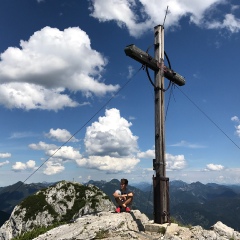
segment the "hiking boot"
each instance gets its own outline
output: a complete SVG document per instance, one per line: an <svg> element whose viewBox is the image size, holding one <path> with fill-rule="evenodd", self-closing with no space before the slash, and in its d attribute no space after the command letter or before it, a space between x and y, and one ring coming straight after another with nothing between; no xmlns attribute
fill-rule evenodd
<svg viewBox="0 0 240 240"><path fill-rule="evenodd" d="M115 211L116 213L120 213L121 211L120 207L117 207Z"/></svg>
<svg viewBox="0 0 240 240"><path fill-rule="evenodd" d="M128 212L130 212L132 210L128 207L126 207L125 211Z"/></svg>

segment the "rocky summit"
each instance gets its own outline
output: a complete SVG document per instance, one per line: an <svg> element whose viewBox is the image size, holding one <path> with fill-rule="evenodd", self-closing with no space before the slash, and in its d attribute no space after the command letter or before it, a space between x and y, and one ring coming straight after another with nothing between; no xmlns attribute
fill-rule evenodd
<svg viewBox="0 0 240 240"><path fill-rule="evenodd" d="M8 221L6 221L0 229L0 240L7 240L29 231L37 227L51 225L57 222L66 222L73 221L83 215L104 211L110 211L114 209L114 205L106 194L93 185L87 185L87 186L77 183L62 181L53 186L39 191L35 194L28 197L15 207Z"/></svg>
<svg viewBox="0 0 240 240"><path fill-rule="evenodd" d="M167 224L155 224L144 214L137 210L133 210L129 213L114 213L115 205L110 201L109 197L98 188L90 184L86 186L78 183L62 181L53 186L41 190L33 195L28 197L15 207L9 219L0 229L0 240L9 240L17 236L33 232L42 227L53 227L57 223L58 227L53 228L49 231L45 230L43 234L39 232L33 236L35 240L71 240L110 239L115 240L136 239L145 240L149 239L180 240L240 240L240 233L225 225L220 221L215 224L207 231L200 226L193 226L183 227L175 223ZM34 239L32 237L23 239Z"/></svg>
<svg viewBox="0 0 240 240"><path fill-rule="evenodd" d="M209 230L204 230L201 226L189 227L181 227L174 223L161 225L152 223L147 217L138 210L134 210L130 213L124 213L102 212L94 214L82 216L72 223L63 225L53 229L35 238L34 240L82 240L99 239L120 240L135 239L144 240L151 239L155 240L159 239L170 240L240 240L240 234L222 223L218 222Z"/></svg>

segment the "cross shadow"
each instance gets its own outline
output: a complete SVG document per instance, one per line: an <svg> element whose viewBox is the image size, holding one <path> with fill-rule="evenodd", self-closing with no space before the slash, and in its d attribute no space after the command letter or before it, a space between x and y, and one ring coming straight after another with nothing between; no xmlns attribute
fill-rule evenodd
<svg viewBox="0 0 240 240"><path fill-rule="evenodd" d="M130 212L131 215L133 219L137 224L139 232L140 231L145 231L145 228L140 219L137 219L133 212Z"/></svg>

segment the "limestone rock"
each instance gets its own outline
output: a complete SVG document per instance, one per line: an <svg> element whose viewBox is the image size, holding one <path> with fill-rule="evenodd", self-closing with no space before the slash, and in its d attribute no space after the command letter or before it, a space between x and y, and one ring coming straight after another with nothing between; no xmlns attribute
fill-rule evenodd
<svg viewBox="0 0 240 240"><path fill-rule="evenodd" d="M3 226L0 229L0 240L8 240L20 234L31 230L40 226L48 226L56 222L68 222L84 215L87 214L103 211L108 211L113 210L115 206L110 200L108 196L96 187L92 185L85 186L81 184L63 181L44 190L39 191L35 194L27 198L14 208L9 220L5 222Z"/></svg>
<svg viewBox="0 0 240 240"><path fill-rule="evenodd" d="M178 226L176 223L169 224L157 224L151 223L147 217L138 210L132 210L131 213L121 213L119 214L111 212L103 212L95 214L82 216L73 223L64 225L51 230L46 233L41 235L33 240L76 240L105 239L114 240L137 239L142 240L151 239L155 240L159 239L170 240L189 240L187 239L196 240L227 240L231 239L238 240L240 239L240 234L222 223L218 221L212 228L212 230L205 230L199 226L195 226L190 228Z"/></svg>
<svg viewBox="0 0 240 240"><path fill-rule="evenodd" d="M82 240L102 238L107 239L122 239L140 239L141 235L145 236L143 230L144 232L144 225L149 222L148 218L138 210L134 210L130 213L121 213L119 214L111 212L102 212L95 214L83 216L79 218L73 223L64 225L57 228L53 229L42 235L41 235L33 240L52 240L61 239L67 240L73 239L78 240L82 239ZM147 239L146 237L141 239Z"/></svg>
<svg viewBox="0 0 240 240"><path fill-rule="evenodd" d="M149 224L145 226L145 230L154 230L151 232L147 232L153 237L154 235L155 239L174 240L189 240L187 239L196 240L230 240L228 239L236 240L240 240L240 233L229 227L225 225L221 222L217 222L216 224L212 226L210 230L206 230L199 226L190 227L190 228L178 226L177 224L161 224L163 225L155 224L151 224L148 226ZM162 232L161 228L165 228L165 233L163 234L158 234ZM151 225L152 225L154 226L152 228Z"/></svg>

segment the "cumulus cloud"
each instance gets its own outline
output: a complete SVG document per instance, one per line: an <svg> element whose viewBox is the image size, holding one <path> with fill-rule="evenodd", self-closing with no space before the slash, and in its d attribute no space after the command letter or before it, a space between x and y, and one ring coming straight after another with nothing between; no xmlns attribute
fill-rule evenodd
<svg viewBox="0 0 240 240"><path fill-rule="evenodd" d="M43 172L44 174L49 175L53 175L61 172L64 171L65 168L61 163L52 161L48 161L47 163L46 161L46 167Z"/></svg>
<svg viewBox="0 0 240 240"><path fill-rule="evenodd" d="M61 147L54 144L48 144L44 142L40 141L39 143L35 144L30 144L29 147L34 150L41 150L45 152L45 154L48 158L44 166L45 166L43 173L47 175L51 175L56 174L63 171L65 169L64 164L65 163L70 161L73 162L80 161L82 157L82 156L79 151L80 150L75 149L71 146L61 146Z"/></svg>
<svg viewBox="0 0 240 240"><path fill-rule="evenodd" d="M10 163L8 160L4 162L0 162L0 167L1 167Z"/></svg>
<svg viewBox="0 0 240 240"><path fill-rule="evenodd" d="M85 159L81 159L76 161L79 166L84 166L89 168L96 169L103 171L107 173L116 173L121 172L130 173L139 162L140 160L136 158L132 157L133 158L128 157L122 158L118 158L107 156L89 156L89 158Z"/></svg>
<svg viewBox="0 0 240 240"><path fill-rule="evenodd" d="M86 152L90 155L106 156L107 155L113 157L123 157L131 155L138 151L138 147L137 143L138 137L133 135L130 129L132 123L121 117L118 109L113 108L105 111L105 117L99 117L98 121L91 124L91 126L87 127L86 133L84 141L86 149Z"/></svg>
<svg viewBox="0 0 240 240"><path fill-rule="evenodd" d="M186 165L186 161L184 155L174 155L167 153L165 155L166 166L167 170L179 170L185 168L187 164ZM155 150L153 149L154 150L150 149L152 150L146 150L148 151L138 153L138 155L136 155L140 158L153 159L155 158Z"/></svg>
<svg viewBox="0 0 240 240"><path fill-rule="evenodd" d="M46 151L48 150L55 149L55 151L58 147L54 144L48 144L44 142L40 141L40 142L36 144L32 143L34 144L29 144L29 148L33 149L34 150L42 150Z"/></svg>
<svg viewBox="0 0 240 240"><path fill-rule="evenodd" d="M108 0L92 0L92 5L90 9L92 11L91 16L98 19L101 22L109 21L113 20L116 21L119 27L123 27L123 26L127 28L132 36L138 36L145 29L150 27L149 25L149 21L145 22L144 21L140 22L138 20L138 16L134 13L133 9L137 7L136 1L132 0L114 0L116 1Z"/></svg>
<svg viewBox="0 0 240 240"><path fill-rule="evenodd" d="M238 117L236 116L235 116L230 119L233 121L239 123L240 121Z"/></svg>
<svg viewBox="0 0 240 240"><path fill-rule="evenodd" d="M61 129L57 128L57 129L53 130L55 129L50 129L49 133L46 134L47 137L56 141L61 142L68 142L66 141L73 142L78 142L78 140L73 136L72 135L70 132L65 129Z"/></svg>
<svg viewBox="0 0 240 240"><path fill-rule="evenodd" d="M84 164L88 167L106 171L107 172L130 172L137 164L140 160L135 156L138 151L138 147L137 143L138 137L133 135L130 128L133 125L124 118L120 116L120 110L113 108L105 111L105 116L101 117L95 122L87 128L84 141L85 145L86 152L89 157L83 160L76 162L80 165Z"/></svg>
<svg viewBox="0 0 240 240"><path fill-rule="evenodd" d="M167 153L166 156L166 164L167 170L179 170L185 168L186 164L186 159L185 161L184 155L174 155L176 156Z"/></svg>
<svg viewBox="0 0 240 240"><path fill-rule="evenodd" d="M10 158L11 157L11 153L0 153L0 158Z"/></svg>
<svg viewBox="0 0 240 240"><path fill-rule="evenodd" d="M54 158L59 158L64 161L74 160L78 159L82 157L79 151L70 146L62 146L61 148L57 150L58 149L50 149L46 151L46 155L51 156Z"/></svg>
<svg viewBox="0 0 240 240"><path fill-rule="evenodd" d="M179 21L184 17L189 17L189 21L201 27L219 29L227 29L231 32L238 32L240 29L240 21L231 13L225 15L223 21L211 19L211 15L206 13L212 12L210 10L214 9L221 4L228 4L223 0L210 0L200 1L178 0L157 1L141 0L91 0L92 4L90 8L91 12L91 16L97 19L101 22L110 21L115 21L119 27L126 27L131 35L137 37L141 36L145 32L152 28L152 27L163 23L167 7L169 8L169 15L166 19L165 25L169 27L173 26L174 27L179 25ZM232 8L231 11L233 11L237 8ZM207 15L208 19L206 19L206 15Z"/></svg>
<svg viewBox="0 0 240 240"><path fill-rule="evenodd" d="M91 48L91 43L87 34L77 27L65 29L63 32L55 28L45 27L31 36L28 41L20 41L20 48L14 47L9 47L6 51L1 54L0 69L0 103L8 108L20 108L28 110L33 109L59 110L65 107L75 107L80 104L71 99L67 92L81 92L86 98L93 95L102 96L109 92L113 92L119 89L118 85L105 84L102 78L102 74L107 63L107 59L102 54Z"/></svg>
<svg viewBox="0 0 240 240"><path fill-rule="evenodd" d="M0 84L0 104L4 105L7 108L11 109L15 108L27 110L35 109L52 110L56 111L65 107L74 107L78 106L78 103L70 99L66 94L61 94L64 92L64 88L47 89L41 86L35 84L27 83L20 83L14 82L16 83L8 83ZM0 72L0 83L2 77ZM1 61L0 63L0 70L1 68Z"/></svg>
<svg viewBox="0 0 240 240"><path fill-rule="evenodd" d="M155 150L153 149L149 149L151 150L148 150L144 152L140 152L136 155L140 158L153 159L155 158Z"/></svg>
<svg viewBox="0 0 240 240"><path fill-rule="evenodd" d="M214 164L210 163L212 164L207 164L206 167L206 169L204 170L209 171L220 171L224 169L224 166L216 164Z"/></svg>
<svg viewBox="0 0 240 240"><path fill-rule="evenodd" d="M130 129L132 124L124 118L120 116L120 111L114 108L105 111L105 116L101 117L95 122L87 128L84 141L85 147L84 157L77 148L76 149L70 146L64 146L60 147L54 144L48 144L41 141L36 144L30 144L29 147L34 150L42 150L49 159L46 163L44 173L49 175L58 173L64 170L64 164L69 161L76 162L78 166L93 169L97 169L108 173L127 172L127 173L131 172L140 161L137 157L137 153L139 152L137 142L138 137L133 135ZM69 133L62 129L53 130L49 132L49 136L59 139L59 138L66 137Z"/></svg>
<svg viewBox="0 0 240 240"><path fill-rule="evenodd" d="M240 121L238 117L236 116L235 116L231 118L231 120L237 123L238 124L239 124L239 125L238 125L235 126L236 132L235 132L238 137L240 137L240 126Z"/></svg>
<svg viewBox="0 0 240 240"><path fill-rule="evenodd" d="M12 164L12 170L17 172L18 171L28 170L32 170L36 169L36 164L34 160L29 160L29 161L25 163L20 162L16 162L13 166Z"/></svg>
<svg viewBox="0 0 240 240"><path fill-rule="evenodd" d="M240 30L240 19L236 18L233 14L226 14L225 17L222 22L218 21L214 21L206 24L209 29L226 29L233 33L238 33Z"/></svg>

